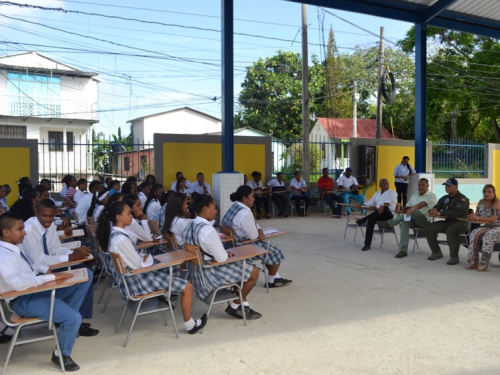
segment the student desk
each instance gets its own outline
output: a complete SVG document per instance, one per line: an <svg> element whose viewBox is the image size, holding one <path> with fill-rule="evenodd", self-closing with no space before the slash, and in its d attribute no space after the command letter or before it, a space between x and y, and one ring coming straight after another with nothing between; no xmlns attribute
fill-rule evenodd
<svg viewBox="0 0 500 375"><path fill-rule="evenodd" d="M88 261L90 261L94 260L94 257L91 255L90 254L87 258L78 260L65 262L59 263L52 265L49 266L50 269L53 270L66 267L69 269L67 270L71 270L71 267L74 266L79 265Z"/></svg>

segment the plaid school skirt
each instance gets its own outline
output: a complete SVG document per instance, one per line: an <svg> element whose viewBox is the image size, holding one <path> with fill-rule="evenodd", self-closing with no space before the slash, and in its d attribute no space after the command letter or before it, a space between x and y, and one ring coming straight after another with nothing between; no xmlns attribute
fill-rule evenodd
<svg viewBox="0 0 500 375"><path fill-rule="evenodd" d="M276 265L281 263L285 258L281 249L271 243L270 242L267 257L267 261L266 258L266 254L264 254L257 257L266 263L266 264L271 265ZM267 250L267 243L264 241L259 241L252 243L263 249Z"/></svg>
<svg viewBox="0 0 500 375"><path fill-rule="evenodd" d="M203 300L213 291L225 285L237 283L241 280L242 272L244 272L244 282L248 281L253 269L253 264L245 262L237 262L210 268L205 268L201 271L200 266L191 266L189 277L191 282L198 297ZM204 285L201 272L203 271L206 285ZM209 261L205 261L205 265L209 265Z"/></svg>

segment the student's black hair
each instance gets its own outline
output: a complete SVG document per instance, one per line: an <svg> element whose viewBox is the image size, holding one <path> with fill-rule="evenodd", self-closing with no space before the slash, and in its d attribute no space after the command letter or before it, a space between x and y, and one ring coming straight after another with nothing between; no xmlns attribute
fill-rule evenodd
<svg viewBox="0 0 500 375"><path fill-rule="evenodd" d="M80 178L77 182L77 186L78 186L80 185L88 182L86 179L82 178Z"/></svg>
<svg viewBox="0 0 500 375"><path fill-rule="evenodd" d="M39 192L32 188L28 188L23 190L22 198L36 199L37 194L41 194Z"/></svg>
<svg viewBox="0 0 500 375"><path fill-rule="evenodd" d="M298 174L302 173L300 171L296 171L294 174L295 178L297 175Z"/></svg>
<svg viewBox="0 0 500 375"><path fill-rule="evenodd" d="M158 190L163 189L163 185L161 184L154 184L151 189L149 196L148 196L143 209L144 213L146 214L148 208L150 203L154 200L154 201L158 201L158 199L156 196L156 192L157 194Z"/></svg>
<svg viewBox="0 0 500 375"><path fill-rule="evenodd" d="M107 208L103 209L98 219L98 222L96 230L96 235L100 246L103 251L108 251L109 239L111 231L111 227L110 222L116 225L116 217L121 214L122 214L126 204L123 200L118 202L115 202Z"/></svg>
<svg viewBox="0 0 500 375"><path fill-rule="evenodd" d="M12 190L9 184L4 184L3 187L5 190Z"/></svg>
<svg viewBox="0 0 500 375"><path fill-rule="evenodd" d="M142 192L145 188L152 186L151 183L147 182L148 181L144 181L138 186L138 190Z"/></svg>
<svg viewBox="0 0 500 375"><path fill-rule="evenodd" d="M17 183L20 188L21 186L26 184L31 185L31 181L30 177L24 176L26 177L21 177Z"/></svg>
<svg viewBox="0 0 500 375"><path fill-rule="evenodd" d="M276 176L283 175L285 174L282 172L278 172L276 175Z"/></svg>
<svg viewBox="0 0 500 375"><path fill-rule="evenodd" d="M159 202L162 206L167 203L167 202L171 195L175 193L173 190L168 190L170 191L163 192L160 198Z"/></svg>
<svg viewBox="0 0 500 375"><path fill-rule="evenodd" d="M235 192L230 195L230 199L232 202L241 201L244 197L248 197L251 193L253 190L252 188L246 185L242 185L237 188L236 192Z"/></svg>
<svg viewBox="0 0 500 375"><path fill-rule="evenodd" d="M129 206L131 208L137 201L138 200L140 201L139 197L137 195L131 194L127 194L129 195L125 195L124 200Z"/></svg>
<svg viewBox="0 0 500 375"><path fill-rule="evenodd" d="M108 191L112 189L113 187L113 186L121 184L119 183L121 182L117 180L113 180L109 182L106 187Z"/></svg>
<svg viewBox="0 0 500 375"><path fill-rule="evenodd" d="M47 189L41 184L36 186L35 185L34 190L39 192L41 196L46 190L47 192Z"/></svg>
<svg viewBox="0 0 500 375"><path fill-rule="evenodd" d="M74 177L73 175L65 175L62 181L62 182L66 184L67 187L70 187L70 183Z"/></svg>
<svg viewBox="0 0 500 375"><path fill-rule="evenodd" d="M54 202L50 199L43 199L38 203L37 208L38 212L39 211L44 208L55 209L56 209L56 206Z"/></svg>
<svg viewBox="0 0 500 375"><path fill-rule="evenodd" d="M326 167L322 169L322 173L324 170L328 170L328 168Z"/></svg>
<svg viewBox="0 0 500 375"><path fill-rule="evenodd" d="M214 200L212 197L208 195L200 194L193 202L193 207L195 212L199 215L204 207L208 207L210 204L214 202ZM168 207L168 202L167 204L167 209Z"/></svg>
<svg viewBox="0 0 500 375"><path fill-rule="evenodd" d="M33 186L30 184L23 184L19 186L19 193L21 197L22 197L25 191L28 190L33 190Z"/></svg>
<svg viewBox="0 0 500 375"><path fill-rule="evenodd" d="M10 212L18 215L23 219L21 220L25 221L29 219L34 216L35 216L35 213L33 199L29 197L25 197L18 200L10 207ZM1 217L2 217L6 214L0 216Z"/></svg>
<svg viewBox="0 0 500 375"><path fill-rule="evenodd" d="M184 174L180 171L176 172L176 179L180 176L178 175L182 175Z"/></svg>
<svg viewBox="0 0 500 375"><path fill-rule="evenodd" d="M128 178L127 176L126 182L137 182L137 178L134 176L129 176Z"/></svg>
<svg viewBox="0 0 500 375"><path fill-rule="evenodd" d="M263 175L259 172L257 171L253 171L251 175L253 178L262 176Z"/></svg>
<svg viewBox="0 0 500 375"><path fill-rule="evenodd" d="M107 177L105 180L105 185L107 185L113 180L112 177Z"/></svg>
<svg viewBox="0 0 500 375"><path fill-rule="evenodd" d="M11 229L15 224L16 222L20 220L24 221L22 217L14 212L10 211L0 216L0 237L3 237L3 231Z"/></svg>
<svg viewBox="0 0 500 375"><path fill-rule="evenodd" d="M92 199L91 204L87 212L87 217L92 217L95 209L97 205L102 205L102 203L97 199L99 198L103 195L106 194L110 194L106 191L104 189L103 191L96 193L93 194L93 198Z"/></svg>
<svg viewBox="0 0 500 375"><path fill-rule="evenodd" d="M48 183L50 184L52 182L48 179L44 178L40 180L40 185L41 185L47 182Z"/></svg>
<svg viewBox="0 0 500 375"><path fill-rule="evenodd" d="M167 202L167 207L165 211L165 217L164 224L162 228L162 232L172 234L170 228L172 223L176 217L183 217L184 213L183 214L182 207L187 197L184 193L174 192L169 198Z"/></svg>
<svg viewBox="0 0 500 375"><path fill-rule="evenodd" d="M176 190L175 190L176 192L180 192L180 184L183 180L187 181L185 177L182 176L177 178L176 186Z"/></svg>
<svg viewBox="0 0 500 375"><path fill-rule="evenodd" d="M145 181L148 181L149 178L152 178L153 180L154 181L150 184L155 185L156 183L156 177L154 175L150 174L149 174L145 177Z"/></svg>
<svg viewBox="0 0 500 375"><path fill-rule="evenodd" d="M410 166L409 162L410 158L407 156L403 156L402 161L406 159L408 160L408 164L407 162L406 168L410 171Z"/></svg>
<svg viewBox="0 0 500 375"><path fill-rule="evenodd" d="M203 172L198 172L197 175L197 179L200 175L204 175Z"/></svg>
<svg viewBox="0 0 500 375"><path fill-rule="evenodd" d="M124 194L123 194L119 192L115 192L114 194L109 197L108 201L105 206L105 208L107 208L111 206L114 202L117 202L121 200L119 199L124 197Z"/></svg>
<svg viewBox="0 0 500 375"><path fill-rule="evenodd" d="M129 181L126 181L122 186L121 191L125 196L133 194L132 193L132 189L135 185L135 184Z"/></svg>
<svg viewBox="0 0 500 375"><path fill-rule="evenodd" d="M96 193L92 190L102 184L102 182L98 180L94 180L89 184L88 189L88 191L91 193Z"/></svg>

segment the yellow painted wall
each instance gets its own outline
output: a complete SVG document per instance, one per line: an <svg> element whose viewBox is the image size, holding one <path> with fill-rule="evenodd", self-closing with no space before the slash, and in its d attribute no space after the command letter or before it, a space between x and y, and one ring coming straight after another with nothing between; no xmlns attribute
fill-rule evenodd
<svg viewBox="0 0 500 375"><path fill-rule="evenodd" d="M17 199L18 190L17 185L17 181L24 176L30 176L30 152L29 148L20 148L17 147L13 148L0 148L0 171L0 184L10 184L12 191L7 198L7 203L10 207Z"/></svg>
<svg viewBox="0 0 500 375"><path fill-rule="evenodd" d="M184 176L190 181L194 183L198 172L203 172L205 176L205 181L212 185L212 174L220 172L222 168L221 155L221 145L216 143L163 143L163 161L164 183L168 187L175 178L176 171L182 171ZM245 174L250 180L252 171L260 171L265 177L265 145L259 144L235 144L235 170Z"/></svg>
<svg viewBox="0 0 500 375"><path fill-rule="evenodd" d="M500 169L500 150L493 150L493 164L492 168L493 174L492 184L498 189L496 190L500 189L500 172L497 170Z"/></svg>

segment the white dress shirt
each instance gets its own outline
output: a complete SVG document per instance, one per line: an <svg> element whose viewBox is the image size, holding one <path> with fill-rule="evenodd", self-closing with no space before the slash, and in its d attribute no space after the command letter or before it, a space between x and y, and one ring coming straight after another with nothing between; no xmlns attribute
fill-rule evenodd
<svg viewBox="0 0 500 375"><path fill-rule="evenodd" d="M211 223L205 219L197 216L194 220L195 223L204 223L209 225L205 225L200 229L199 238L200 245L205 252L211 255L214 259L204 255L204 259L209 261L214 260L218 262L225 262L228 258L228 253L224 248L221 241L219 235Z"/></svg>
<svg viewBox="0 0 500 375"><path fill-rule="evenodd" d="M307 185L304 179L301 178L298 182L296 178L293 178L290 183L290 188L301 189L303 188L307 188ZM299 191L293 191L293 189L292 190L290 194L290 197L292 197L296 195L299 195L303 192Z"/></svg>
<svg viewBox="0 0 500 375"><path fill-rule="evenodd" d="M135 248L130 238L125 235L128 234L126 230L118 227L112 227L112 232L116 232L120 234L114 236L109 245L109 251L120 255L125 265L126 266L132 269L147 267L153 265L154 261L150 254L144 263L144 256L138 253Z"/></svg>
<svg viewBox="0 0 500 375"><path fill-rule="evenodd" d="M105 206L101 204L102 205L98 205L94 210L93 217L97 226L98 223L98 220L100 215L104 209L105 207Z"/></svg>
<svg viewBox="0 0 500 375"><path fill-rule="evenodd" d="M197 180L196 182L192 183L189 189L190 194L194 193L192 192L197 192L197 193L202 195L204 194L204 190L202 186L200 185L199 184ZM204 184L207 190L209 195L211 194L211 189L209 184L205 182Z"/></svg>
<svg viewBox="0 0 500 375"><path fill-rule="evenodd" d="M60 196L64 199L66 196L67 186L64 182L60 192Z"/></svg>
<svg viewBox="0 0 500 375"><path fill-rule="evenodd" d="M358 186L358 183L356 178L352 176L351 175L348 179L345 175L341 175L337 181L338 186L342 186L346 189L348 189L352 186Z"/></svg>
<svg viewBox="0 0 500 375"><path fill-rule="evenodd" d="M157 214L161 208L161 204L156 200L152 200L149 204L147 208L146 216L147 216L149 220L155 220Z"/></svg>
<svg viewBox="0 0 500 375"><path fill-rule="evenodd" d="M147 196L142 192L139 192L138 196L141 202L142 206L143 208L147 200Z"/></svg>
<svg viewBox="0 0 500 375"><path fill-rule="evenodd" d="M183 248L184 244L182 235L184 231L184 230L187 226L192 220L193 219L188 219L179 217L175 217L171 225L170 230L175 236L177 244L179 248Z"/></svg>
<svg viewBox="0 0 500 375"><path fill-rule="evenodd" d="M263 184L261 179L258 183L253 180L253 179L249 181L248 181L246 185L250 187L255 190L256 189L261 189L263 188Z"/></svg>
<svg viewBox="0 0 500 375"><path fill-rule="evenodd" d="M233 219L231 226L235 232L237 236L243 239L256 239L259 235L258 230L260 227L255 221L254 217L250 208L240 202L234 203L237 204L243 208L243 209L238 212Z"/></svg>
<svg viewBox="0 0 500 375"><path fill-rule="evenodd" d="M390 189L382 193L381 191L377 191L373 197L368 201L364 203L364 206L375 206L379 208L385 204L387 203L389 204L389 208L390 210L394 210L397 203L397 192Z"/></svg>
<svg viewBox="0 0 500 375"><path fill-rule="evenodd" d="M133 219L131 225L125 227L125 231L130 237L134 244L136 244L138 240L147 241L152 241L153 235L148 224L148 220L141 220L140 223L137 219Z"/></svg>
<svg viewBox="0 0 500 375"><path fill-rule="evenodd" d="M26 220L25 225L26 235L21 246L24 254L26 255L35 271L42 273L47 273L50 266L55 264L69 261L69 255L74 252L63 246L62 245L57 234L57 229L55 223L52 223L50 227L46 230L41 224L36 216ZM47 248L49 255L44 254L43 239L44 232L47 232L46 236Z"/></svg>
<svg viewBox="0 0 500 375"><path fill-rule="evenodd" d="M80 199L86 195L87 193L88 192L84 192L80 190L77 190L77 191L74 196L74 201L78 204Z"/></svg>
<svg viewBox="0 0 500 375"><path fill-rule="evenodd" d="M284 181L279 182L277 178L275 179L271 179L273 180L268 181L267 186L269 186L271 189L271 193L273 189L275 187L285 186L285 185Z"/></svg>
<svg viewBox="0 0 500 375"><path fill-rule="evenodd" d="M176 191L177 181L174 181L171 186L171 189L170 190ZM186 189L190 189L192 183L188 180L186 178L186 186L185 184Z"/></svg>
<svg viewBox="0 0 500 375"><path fill-rule="evenodd" d="M77 215L79 224L86 224L87 214L92 202L93 196L92 194L86 194L81 198L76 207L75 212Z"/></svg>
<svg viewBox="0 0 500 375"><path fill-rule="evenodd" d="M394 176L409 177L409 175L417 172L410 166L412 165L408 164L408 168L401 163L395 167ZM406 180L406 181L400 178L395 178L395 182L408 184L410 179Z"/></svg>
<svg viewBox="0 0 500 375"><path fill-rule="evenodd" d="M21 247L6 242L0 241L0 289L2 293L10 291L18 291L41 285L47 282L55 280L55 275L51 274L37 276L37 272L33 271L29 264L21 257Z"/></svg>

